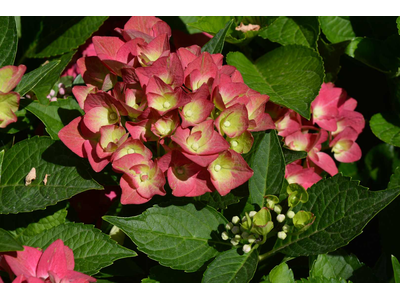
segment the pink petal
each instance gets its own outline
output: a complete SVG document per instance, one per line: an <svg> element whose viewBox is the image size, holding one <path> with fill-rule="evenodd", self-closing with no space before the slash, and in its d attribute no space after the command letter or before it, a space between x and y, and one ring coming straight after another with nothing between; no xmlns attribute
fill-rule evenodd
<svg viewBox="0 0 400 300"><path fill-rule="evenodd" d="M308 158L316 165L323 170L324 170L332 176L336 175L338 172L338 170L334 161L329 155L323 152L318 152L313 151L309 152Z"/></svg>
<svg viewBox="0 0 400 300"><path fill-rule="evenodd" d="M23 275L27 278L32 277L30 276L36 277L37 273L37 269L39 261L42 255L41 251L35 248L27 246L24 246L24 251L8 252L4 253L4 258L6 262L12 271L16 276Z"/></svg>
<svg viewBox="0 0 400 300"><path fill-rule="evenodd" d="M37 277L45 279L45 278L49 277L49 271L56 273L60 278L64 277L68 270L67 265L67 261L66 256L64 250L64 244L62 240L58 239L51 244L44 252L42 256L39 261L37 269Z"/></svg>

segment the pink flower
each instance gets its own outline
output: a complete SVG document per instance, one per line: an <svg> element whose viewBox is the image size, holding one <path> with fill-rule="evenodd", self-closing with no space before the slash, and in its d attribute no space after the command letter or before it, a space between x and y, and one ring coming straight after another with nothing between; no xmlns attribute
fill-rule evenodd
<svg viewBox="0 0 400 300"><path fill-rule="evenodd" d="M285 177L289 183L290 184L295 183L299 184L305 188L306 189L307 189L317 182L322 179L316 172L315 174L314 168L304 168L299 164L301 160L294 162L286 166Z"/></svg>
<svg viewBox="0 0 400 300"><path fill-rule="evenodd" d="M51 244L44 252L36 248L24 246L24 251L5 252L2 255L12 274L16 276L13 282L18 283L83 283L96 282L96 279L92 277L74 270L75 265L73 252L69 247L65 246L62 240L58 239Z"/></svg>

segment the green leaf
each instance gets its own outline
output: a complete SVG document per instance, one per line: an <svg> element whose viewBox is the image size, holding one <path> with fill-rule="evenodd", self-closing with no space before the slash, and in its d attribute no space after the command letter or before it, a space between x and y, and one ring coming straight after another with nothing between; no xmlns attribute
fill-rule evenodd
<svg viewBox="0 0 400 300"><path fill-rule="evenodd" d="M72 51L56 59L60 61L58 65L49 72L46 75L40 82L40 83L36 85L33 91L36 95L40 103L45 105L49 103L49 99L47 97L49 94L55 83L59 80L61 75L65 68L66 68L76 52L77 51Z"/></svg>
<svg viewBox="0 0 400 300"><path fill-rule="evenodd" d="M381 191L369 191L366 187L359 186L359 182L354 181L339 174L333 177L326 179L320 181L307 190L309 197L309 201L296 207L296 211L301 210L310 211L315 214L316 219L309 229L298 235L288 235L285 240L277 240L273 250L263 255L268 256L278 251L290 256L306 256L320 254L330 252L346 245L353 239L362 232L362 230L373 217L399 195L400 191L400 187Z"/></svg>
<svg viewBox="0 0 400 300"><path fill-rule="evenodd" d="M39 39L38 43L35 48L33 53L29 53L28 57L40 58L56 56L64 54L78 48L80 45L84 44L87 39L101 26L108 17L89 16L87 17L70 17L66 18L60 17L47 17L44 23L49 26L44 26L44 30Z"/></svg>
<svg viewBox="0 0 400 300"><path fill-rule="evenodd" d="M29 104L26 109L38 117L46 126L46 130L49 134L53 140L59 140L58 136L58 132L65 126L74 119L84 114L76 100L71 97L66 99L59 99L53 102L48 101L47 105L41 104L35 101Z"/></svg>
<svg viewBox="0 0 400 300"><path fill-rule="evenodd" d="M20 251L24 250L23 246L13 238L13 236L5 230L1 228L0 229L0 252L15 251Z"/></svg>
<svg viewBox="0 0 400 300"><path fill-rule="evenodd" d="M159 281L149 278L145 278L141 280L141 283L160 283Z"/></svg>
<svg viewBox="0 0 400 300"><path fill-rule="evenodd" d="M183 271L176 270L158 265L151 268L149 278L158 282L165 283L197 283L201 281L203 274L201 271L192 273L187 273Z"/></svg>
<svg viewBox="0 0 400 300"><path fill-rule="evenodd" d="M372 68L376 69L382 72L387 73L390 71L381 63L380 53L384 50L384 45L382 41L370 38L357 37L352 40L345 49L345 53L351 57L359 61Z"/></svg>
<svg viewBox="0 0 400 300"><path fill-rule="evenodd" d="M44 231L62 224L66 222L67 209L66 211L67 202L64 201L57 204L58 205L51 206L44 210L40 210L28 213L11 214L7 215L1 215L0 222L0 227L6 230L22 243L28 238L32 236L40 233Z"/></svg>
<svg viewBox="0 0 400 300"><path fill-rule="evenodd" d="M323 277L328 279L332 278L349 280L348 279L353 276L354 272L362 267L363 265L354 254L349 255L343 251L339 251L334 253L318 255L317 259L314 263L310 272L310 276L314 278Z"/></svg>
<svg viewBox="0 0 400 300"><path fill-rule="evenodd" d="M38 68L28 73L23 76L20 82L17 86L15 90L17 92L23 97L26 93L35 88L46 75L60 63L60 62L61 61L57 60L45 64Z"/></svg>
<svg viewBox="0 0 400 300"><path fill-rule="evenodd" d="M198 33L204 32L203 31L193 27L187 24L198 22L196 21L201 17L193 16L179 16L180 20L184 23L189 34L193 34Z"/></svg>
<svg viewBox="0 0 400 300"><path fill-rule="evenodd" d="M372 131L378 138L387 143L395 146L400 147L400 120L398 117L387 114L382 114L378 113L373 116L370 121L370 126Z"/></svg>
<svg viewBox="0 0 400 300"><path fill-rule="evenodd" d="M295 283L293 271L291 270L285 262L283 262L277 266L272 269L269 274L265 281L262 282L269 283Z"/></svg>
<svg viewBox="0 0 400 300"><path fill-rule="evenodd" d="M139 216L125 218L110 216L103 217L103 219L119 228L128 235L138 247L139 250L145 253L152 259L158 261L161 265L189 272L197 271L206 262L217 255L219 246L226 246L231 247L230 243L222 241L220 237L220 227L222 227L228 222L222 215L212 208L206 206L198 211L192 203L184 206L152 207Z"/></svg>
<svg viewBox="0 0 400 300"><path fill-rule="evenodd" d="M400 283L400 264L398 260L395 256L392 255L391 257L393 269L394 275L395 283Z"/></svg>
<svg viewBox="0 0 400 300"><path fill-rule="evenodd" d="M289 17L281 16L276 19L271 25L267 27L259 33L259 37L260 36L273 42L279 43L284 46L289 45L300 45L308 47L315 49L317 40L318 40L320 30L319 27L319 23L317 17L310 16L294 17Z"/></svg>
<svg viewBox="0 0 400 300"><path fill-rule="evenodd" d="M331 43L338 43L355 38L356 36L351 23L350 17L346 16L320 16L319 18L322 31Z"/></svg>
<svg viewBox="0 0 400 300"><path fill-rule="evenodd" d="M249 188L250 196L248 201L253 204L259 205L260 209L263 205L265 195L279 195L284 180L285 170L285 161L277 134L273 129L270 133L265 133L262 139L258 143L253 145L256 149L250 160L250 166L253 170L254 174L249 181Z"/></svg>
<svg viewBox="0 0 400 300"><path fill-rule="evenodd" d="M118 244L107 235L103 233L98 229L94 228L93 225L86 225L79 223L66 223L43 232L26 241L27 246L38 247L44 249L48 247L53 242L58 239L63 240L64 244L71 248L74 252L75 266L74 270L80 272L90 275L97 273L100 269L110 265L116 260L128 257L133 257L137 255L134 251L121 246Z"/></svg>
<svg viewBox="0 0 400 300"><path fill-rule="evenodd" d="M395 172L390 178L389 185L388 183L388 188L391 189L400 186L400 167L396 168Z"/></svg>
<svg viewBox="0 0 400 300"><path fill-rule="evenodd" d="M243 197L243 196L236 195L232 192L224 196L221 196L217 191L213 191L215 192L209 193L209 192L197 197L194 197L195 200L204 202L208 205L216 209L226 209L229 205L238 203Z"/></svg>
<svg viewBox="0 0 400 300"><path fill-rule="evenodd" d="M310 277L308 278L302 278L297 282L304 283L348 283L347 281L343 279L339 279L333 278L328 279L324 277Z"/></svg>
<svg viewBox="0 0 400 300"><path fill-rule="evenodd" d="M325 77L324 82L335 82L337 78L337 74L338 74L341 68L341 64L340 60L343 53L344 54L346 48L350 41L345 41L340 43L334 44L330 44L326 43L323 39L318 39L318 51L321 56L323 60L325 72Z"/></svg>
<svg viewBox="0 0 400 300"><path fill-rule="evenodd" d="M222 253L215 258L209 265L206 270L204 274L202 282L205 283L248 283L252 279L257 268L258 262L258 251L256 250L251 251L248 253L243 253L242 251L238 251L238 249L232 249Z"/></svg>
<svg viewBox="0 0 400 300"><path fill-rule="evenodd" d="M208 42L202 47L201 51L204 52L208 52L212 54L221 53L223 49L226 36L228 31L232 25L233 23L233 19L226 23L226 24L224 28L218 31L218 33Z"/></svg>
<svg viewBox="0 0 400 300"><path fill-rule="evenodd" d="M44 208L50 205L53 205L60 201L68 199L77 194L92 189L102 189L102 186L92 180L83 161L61 143L60 141L56 142L47 137L35 137L33 138L24 140L18 143L5 153L2 173L0 185L0 214L27 212ZM33 167L36 168L37 178L29 185L25 187L25 178ZM48 180L45 186L43 180L48 173Z"/></svg>
<svg viewBox="0 0 400 300"><path fill-rule="evenodd" d="M282 150L284 157L286 165L291 163L300 159L303 159L307 157L307 152L303 151L294 151L284 147L283 146Z"/></svg>
<svg viewBox="0 0 400 300"><path fill-rule="evenodd" d="M14 16L0 16L0 68L9 65L13 65L16 56L17 50L18 40L17 29Z"/></svg>
<svg viewBox="0 0 400 300"><path fill-rule="evenodd" d="M291 46L280 47L269 52L257 60L254 64L240 52L232 52L227 55L227 60L228 64L235 66L241 73L246 84L251 88L263 94L269 95L272 102L282 105L294 110L306 118L310 119L310 109L311 103L318 94L324 78L324 71L321 57L314 51L306 47L302 46L293 45Z"/></svg>

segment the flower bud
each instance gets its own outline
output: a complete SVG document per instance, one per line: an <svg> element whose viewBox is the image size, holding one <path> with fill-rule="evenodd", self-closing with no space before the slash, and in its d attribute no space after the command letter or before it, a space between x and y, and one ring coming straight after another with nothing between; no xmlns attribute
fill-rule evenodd
<svg viewBox="0 0 400 300"><path fill-rule="evenodd" d="M247 244L246 243L243 247L243 252L245 253L249 253L251 250L251 245Z"/></svg>
<svg viewBox="0 0 400 300"><path fill-rule="evenodd" d="M244 231L241 235L242 239L246 239L244 240L248 239L249 235L249 233L245 231L245 233Z"/></svg>
<svg viewBox="0 0 400 300"><path fill-rule="evenodd" d="M227 223L225 227L227 230L231 230L233 228L233 224L230 222L228 224Z"/></svg>
<svg viewBox="0 0 400 300"><path fill-rule="evenodd" d="M279 203L279 198L274 195L268 195L263 197L266 199L265 206L270 209L274 209L274 206Z"/></svg>
<svg viewBox="0 0 400 300"><path fill-rule="evenodd" d="M283 231L281 231L277 233L277 237L280 239L284 240L287 236L287 234Z"/></svg>
<svg viewBox="0 0 400 300"><path fill-rule="evenodd" d="M257 212L255 211L251 211L250 210L249 215L251 218L254 217Z"/></svg>
<svg viewBox="0 0 400 300"><path fill-rule="evenodd" d="M234 226L231 231L232 231L233 234L236 234L240 232L240 228L238 226Z"/></svg>
<svg viewBox="0 0 400 300"><path fill-rule="evenodd" d="M295 215L295 213L293 211L289 210L286 215L289 219L292 219Z"/></svg>
<svg viewBox="0 0 400 300"><path fill-rule="evenodd" d="M239 244L239 240L238 240L234 238L232 240L231 238L231 243L234 247L235 246Z"/></svg>
<svg viewBox="0 0 400 300"><path fill-rule="evenodd" d="M248 242L251 244L255 242L256 240L255 236L254 235L250 235L248 238Z"/></svg>
<svg viewBox="0 0 400 300"><path fill-rule="evenodd" d="M225 232L222 232L221 236L223 240L228 240L229 238L229 237L228 233L224 231Z"/></svg>
<svg viewBox="0 0 400 300"><path fill-rule="evenodd" d="M301 229L302 229L307 226L312 224L315 219L314 215L310 212L302 211L300 211L296 213L293 219L293 223L296 228Z"/></svg>
<svg viewBox="0 0 400 300"><path fill-rule="evenodd" d="M293 183L294 184L289 184L287 188L287 193L289 194L288 201L289 207L295 207L299 202L306 203L308 200L308 194L306 190L300 185Z"/></svg>
<svg viewBox="0 0 400 300"><path fill-rule="evenodd" d="M235 237L234 238L240 241L241 239L241 235L235 235Z"/></svg>
<svg viewBox="0 0 400 300"><path fill-rule="evenodd" d="M285 215L283 214L279 214L276 219L277 219L278 222L281 223L285 220Z"/></svg>
<svg viewBox="0 0 400 300"><path fill-rule="evenodd" d="M253 225L250 232L255 233L264 236L265 236L272 230L274 226L269 209L265 207L264 206L253 218Z"/></svg>
<svg viewBox="0 0 400 300"><path fill-rule="evenodd" d="M241 219L237 216L234 216L232 219L232 223L235 224L237 224L240 220Z"/></svg>
<svg viewBox="0 0 400 300"><path fill-rule="evenodd" d="M282 228L282 229L286 234L289 230L289 226L288 225L284 225Z"/></svg>
<svg viewBox="0 0 400 300"><path fill-rule="evenodd" d="M274 212L277 212L275 213L280 214L282 211L282 207L279 205L275 205L274 208Z"/></svg>

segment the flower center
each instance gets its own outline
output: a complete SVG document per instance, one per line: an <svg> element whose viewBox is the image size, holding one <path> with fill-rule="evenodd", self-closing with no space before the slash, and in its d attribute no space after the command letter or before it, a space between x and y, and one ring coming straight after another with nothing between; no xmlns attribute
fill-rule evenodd
<svg viewBox="0 0 400 300"><path fill-rule="evenodd" d="M193 143L191 146L191 148L195 151L196 151L200 148L199 147L198 143Z"/></svg>
<svg viewBox="0 0 400 300"><path fill-rule="evenodd" d="M184 169L182 167L178 167L177 170L176 170L179 175L185 174L184 173Z"/></svg>
<svg viewBox="0 0 400 300"><path fill-rule="evenodd" d="M231 142L232 147L237 147L238 146L238 142L234 140L234 141Z"/></svg>
<svg viewBox="0 0 400 300"><path fill-rule="evenodd" d="M142 183L143 182L147 180L148 178L148 174L147 173L143 173L140 175L140 179Z"/></svg>
<svg viewBox="0 0 400 300"><path fill-rule="evenodd" d="M226 127L230 127L231 123L228 121L226 121L222 124Z"/></svg>
<svg viewBox="0 0 400 300"><path fill-rule="evenodd" d="M214 170L217 172L218 172L222 169L221 165L218 164L214 166Z"/></svg>
<svg viewBox="0 0 400 300"><path fill-rule="evenodd" d="M113 121L116 120L118 116L117 115L115 112L113 112L109 114L110 121L111 120Z"/></svg>
<svg viewBox="0 0 400 300"><path fill-rule="evenodd" d="M163 104L163 106L166 110L167 109L171 107L171 103L169 101L165 101Z"/></svg>
<svg viewBox="0 0 400 300"><path fill-rule="evenodd" d="M190 117L194 114L193 113L191 110L189 110L185 112L185 116Z"/></svg>
<svg viewBox="0 0 400 300"><path fill-rule="evenodd" d="M132 154L136 152L135 151L133 148L129 148L127 151L128 154Z"/></svg>

